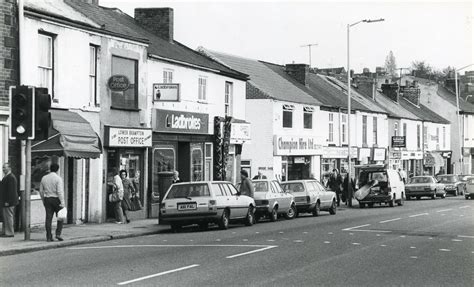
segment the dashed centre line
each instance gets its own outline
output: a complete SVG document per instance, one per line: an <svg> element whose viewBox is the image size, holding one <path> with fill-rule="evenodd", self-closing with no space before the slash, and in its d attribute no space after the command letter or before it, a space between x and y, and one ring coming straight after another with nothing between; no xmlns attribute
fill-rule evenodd
<svg viewBox="0 0 474 287"><path fill-rule="evenodd" d="M401 218L396 218L392 219L381 221L378 223L386 223L396 221L401 220Z"/></svg>
<svg viewBox="0 0 474 287"><path fill-rule="evenodd" d="M411 215L408 217L412 218L421 216L428 215L428 213L422 213L420 214Z"/></svg>
<svg viewBox="0 0 474 287"><path fill-rule="evenodd" d="M278 247L276 246L269 246L262 248L246 252L233 255L225 257L228 259L230 259L234 258L251 254L264 251L270 249Z"/></svg>
<svg viewBox="0 0 474 287"><path fill-rule="evenodd" d="M162 272L146 276L123 282L117 283L117 285L126 285L140 281L156 277L164 275L181 271L197 267L200 265L198 264L195 264L191 265L175 269Z"/></svg>
<svg viewBox="0 0 474 287"><path fill-rule="evenodd" d="M439 212L444 212L452 210L453 209L442 209L444 210L439 210L435 212L441 213Z"/></svg>
<svg viewBox="0 0 474 287"><path fill-rule="evenodd" d="M463 206L459 207L459 209L471 208L469 207L471 206Z"/></svg>

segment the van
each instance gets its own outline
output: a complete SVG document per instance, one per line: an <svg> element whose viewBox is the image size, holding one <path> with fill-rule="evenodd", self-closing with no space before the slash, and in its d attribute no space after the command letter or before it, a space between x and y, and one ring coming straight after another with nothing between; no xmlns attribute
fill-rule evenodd
<svg viewBox="0 0 474 287"><path fill-rule="evenodd" d="M397 203L401 207L405 196L405 186L398 171L390 169L383 165L364 165L362 166L355 166L359 173L357 184L359 188L355 194L355 196L359 203L360 208L364 208L366 205L372 208L375 203L383 204L384 203L392 207Z"/></svg>

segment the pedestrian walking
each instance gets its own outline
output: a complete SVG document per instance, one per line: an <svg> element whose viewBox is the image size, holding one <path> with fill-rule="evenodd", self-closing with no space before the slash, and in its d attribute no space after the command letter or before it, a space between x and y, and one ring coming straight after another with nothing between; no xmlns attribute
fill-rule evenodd
<svg viewBox="0 0 474 287"><path fill-rule="evenodd" d="M355 188L355 184L353 178L350 179L351 183L349 187L348 182L349 175L347 174L344 179L342 186L342 201L346 203L347 206L348 204L348 202L353 199L352 198L354 194Z"/></svg>
<svg viewBox="0 0 474 287"><path fill-rule="evenodd" d="M340 206L341 196L342 191L341 189L342 181L342 177L337 169L333 169L333 171L329 180L329 185L330 189L336 193L337 201L337 206Z"/></svg>
<svg viewBox="0 0 474 287"><path fill-rule="evenodd" d="M113 169L113 174L115 174L113 178L112 187L112 192L109 196L109 200L114 206L114 210L117 224L122 224L123 222L123 217L122 202L124 194L124 188L122 180L116 168Z"/></svg>
<svg viewBox="0 0 474 287"><path fill-rule="evenodd" d="M259 170L257 175L253 177L253 180L266 179L268 178L264 175L263 175L261 171L260 172Z"/></svg>
<svg viewBox="0 0 474 287"><path fill-rule="evenodd" d="M50 172L46 175L42 177L40 185L40 195L44 205L46 214L45 229L46 227L46 237L48 242L54 241L52 234L52 221L54 213L58 217L58 212L65 207L64 194L64 187L62 178L58 174L59 169L59 165L53 162L50 167ZM55 236L57 240L62 241L64 240L61 236L63 225L63 219L58 218Z"/></svg>
<svg viewBox="0 0 474 287"><path fill-rule="evenodd" d="M131 196L135 194L135 190L132 181L128 178L128 174L126 170L121 170L120 172L120 176L122 181L123 189L123 199L121 202L122 209L124 218L126 223L130 223L130 220L128 215L128 211L134 210L132 209Z"/></svg>
<svg viewBox="0 0 474 287"><path fill-rule="evenodd" d="M406 172L402 169L400 168L399 167L398 171L400 175L400 176L402 179L402 180L406 185L407 176Z"/></svg>
<svg viewBox="0 0 474 287"><path fill-rule="evenodd" d="M11 167L9 163L5 163L3 166L3 170L4 176L0 184L0 205L2 209L3 222L2 227L2 237L14 237L14 216L15 208L19 202L18 189L17 180L15 176L11 171Z"/></svg>
<svg viewBox="0 0 474 287"><path fill-rule="evenodd" d="M172 183L175 184L173 183L178 183L182 182L180 178L179 177L179 172L175 170L173 173L173 178Z"/></svg>
<svg viewBox="0 0 474 287"><path fill-rule="evenodd" d="M245 170L241 170L241 181L240 188L238 194L239 195L244 195L248 196L252 198L254 197L254 187L252 182L249 178L248 172Z"/></svg>

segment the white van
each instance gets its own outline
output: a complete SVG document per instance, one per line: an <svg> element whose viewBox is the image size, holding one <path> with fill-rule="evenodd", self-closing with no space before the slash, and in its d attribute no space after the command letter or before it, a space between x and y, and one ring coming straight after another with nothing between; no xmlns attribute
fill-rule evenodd
<svg viewBox="0 0 474 287"><path fill-rule="evenodd" d="M384 203L392 207L397 203L401 207L405 196L405 187L401 177L398 171L390 169L383 165L365 165L361 166L355 166L359 173L357 184L359 188L354 195L359 202L360 208L364 208L367 205L372 208L375 203Z"/></svg>

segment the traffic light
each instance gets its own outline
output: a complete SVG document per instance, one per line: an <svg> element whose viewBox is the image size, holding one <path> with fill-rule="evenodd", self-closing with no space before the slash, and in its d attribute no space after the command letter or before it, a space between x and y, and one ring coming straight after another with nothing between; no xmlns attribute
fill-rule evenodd
<svg viewBox="0 0 474 287"><path fill-rule="evenodd" d="M24 86L14 86L10 88L10 135L10 139L26 140L27 139L34 139L34 101L35 103L34 94L34 87Z"/></svg>
<svg viewBox="0 0 474 287"><path fill-rule="evenodd" d="M48 139L48 133L50 125L51 119L49 110L51 107L51 98L49 94L47 88L35 88L35 140L44 140Z"/></svg>

